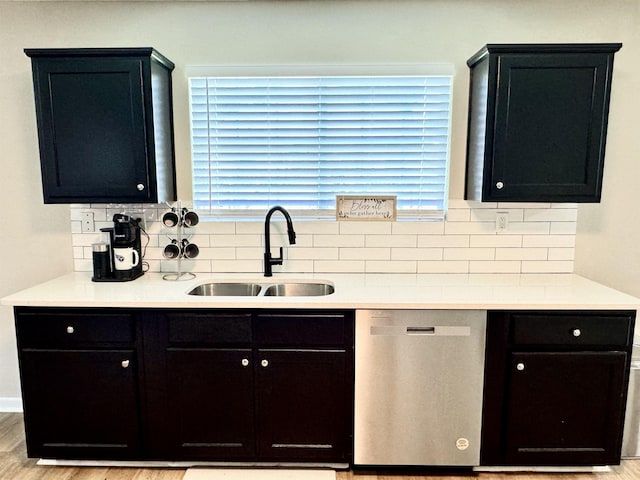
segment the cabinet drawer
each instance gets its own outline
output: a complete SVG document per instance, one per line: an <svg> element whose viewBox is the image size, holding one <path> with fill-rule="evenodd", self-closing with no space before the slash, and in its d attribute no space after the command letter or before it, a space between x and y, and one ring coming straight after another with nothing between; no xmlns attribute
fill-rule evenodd
<svg viewBox="0 0 640 480"><path fill-rule="evenodd" d="M513 345L545 345L584 346L588 345L601 346L617 346L624 347L629 343L634 316L634 312L622 312L618 313L606 312L600 313L596 312L546 313L521 313L511 314L511 332Z"/></svg>
<svg viewBox="0 0 640 480"><path fill-rule="evenodd" d="M324 347L344 347L347 338L346 333L348 316L343 312L331 313L325 312L319 313L299 312L290 311L285 313L265 313L257 315L254 324L256 342L261 346Z"/></svg>
<svg viewBox="0 0 640 480"><path fill-rule="evenodd" d="M72 348L84 345L109 344L131 344L135 338L133 316L128 313L116 312L112 313L84 311L17 311L16 316L16 329L19 340L22 347L33 346L50 346L58 348Z"/></svg>
<svg viewBox="0 0 640 480"><path fill-rule="evenodd" d="M251 313L204 313L192 312L188 313L171 314L168 320L169 335L169 344L189 344L208 345L231 344L248 344L251 340Z"/></svg>

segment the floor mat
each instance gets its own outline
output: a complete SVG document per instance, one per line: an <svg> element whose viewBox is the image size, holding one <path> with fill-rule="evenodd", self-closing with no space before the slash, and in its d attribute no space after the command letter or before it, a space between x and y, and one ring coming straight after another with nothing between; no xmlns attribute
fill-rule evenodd
<svg viewBox="0 0 640 480"><path fill-rule="evenodd" d="M189 468L182 480L336 480L336 474L334 470L325 470L291 469L287 469L225 468Z"/></svg>

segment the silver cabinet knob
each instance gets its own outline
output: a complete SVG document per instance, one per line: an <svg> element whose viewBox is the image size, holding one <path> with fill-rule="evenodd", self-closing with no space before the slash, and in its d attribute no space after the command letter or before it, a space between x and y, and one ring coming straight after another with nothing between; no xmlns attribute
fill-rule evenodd
<svg viewBox="0 0 640 480"><path fill-rule="evenodd" d="M581 336L581 330L577 328L573 330L573 333L572 331L574 337L578 337Z"/></svg>
<svg viewBox="0 0 640 480"><path fill-rule="evenodd" d="M249 360L245 358L241 360L241 365L246 367L247 366L249 365Z"/></svg>
<svg viewBox="0 0 640 480"><path fill-rule="evenodd" d="M137 188L139 191L143 191L145 188L144 184L140 183L138 185L137 183Z"/></svg>
<svg viewBox="0 0 640 480"><path fill-rule="evenodd" d="M496 188L500 190L501 189L503 189L504 185L504 183L500 181L499 180L496 184Z"/></svg>
<svg viewBox="0 0 640 480"><path fill-rule="evenodd" d="M122 368L128 368L130 363L130 361L128 360L123 360L121 363Z"/></svg>
<svg viewBox="0 0 640 480"><path fill-rule="evenodd" d="M264 359L261 362L261 366L263 367L267 367L269 364L268 360Z"/></svg>
<svg viewBox="0 0 640 480"><path fill-rule="evenodd" d="M73 326L67 326L66 329L66 333L71 334L75 333L73 332L75 331Z"/></svg>
<svg viewBox="0 0 640 480"><path fill-rule="evenodd" d="M524 363L519 363L516 365L516 369L519 371L523 371L525 368L525 367Z"/></svg>

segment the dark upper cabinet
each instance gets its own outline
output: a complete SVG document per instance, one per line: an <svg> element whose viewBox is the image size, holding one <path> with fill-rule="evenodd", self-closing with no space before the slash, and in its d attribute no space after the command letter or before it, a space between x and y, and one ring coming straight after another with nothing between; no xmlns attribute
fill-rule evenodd
<svg viewBox="0 0 640 480"><path fill-rule="evenodd" d="M151 48L130 48L126 49L26 49L25 54L31 56L44 197L44 203L157 203L176 199L171 76L174 64Z"/></svg>
<svg viewBox="0 0 640 480"><path fill-rule="evenodd" d="M466 62L471 67L465 199L479 201L540 202L599 202L601 194L608 115L614 53L620 49L622 43L608 44L487 45Z"/></svg>

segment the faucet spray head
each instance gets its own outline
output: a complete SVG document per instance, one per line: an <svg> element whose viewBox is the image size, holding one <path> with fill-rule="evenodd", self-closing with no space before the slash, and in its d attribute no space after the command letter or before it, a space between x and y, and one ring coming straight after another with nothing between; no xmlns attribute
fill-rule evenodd
<svg viewBox="0 0 640 480"><path fill-rule="evenodd" d="M293 245L294 244L296 243L296 234L291 224L289 224L287 228L288 237L289 239L289 243Z"/></svg>

